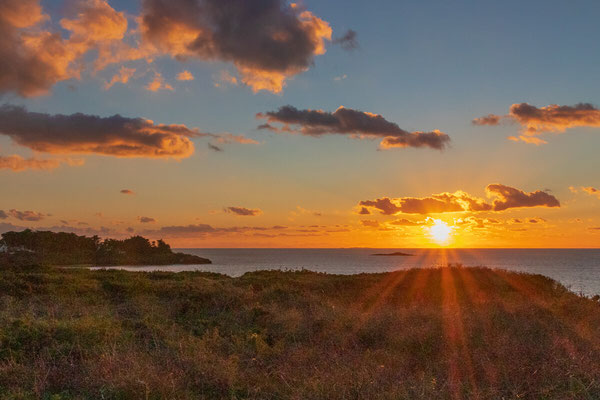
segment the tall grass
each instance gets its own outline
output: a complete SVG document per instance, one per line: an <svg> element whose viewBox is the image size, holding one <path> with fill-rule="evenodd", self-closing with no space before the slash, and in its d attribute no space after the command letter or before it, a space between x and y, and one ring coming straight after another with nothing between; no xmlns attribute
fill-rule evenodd
<svg viewBox="0 0 600 400"><path fill-rule="evenodd" d="M577 296L547 277L480 268L417 269L392 273L339 276L307 272L261 271L234 278L208 273L143 273L122 271L36 268L25 270L0 270L0 399L188 399L192 398L313 399L600 399L600 305L595 301Z"/></svg>

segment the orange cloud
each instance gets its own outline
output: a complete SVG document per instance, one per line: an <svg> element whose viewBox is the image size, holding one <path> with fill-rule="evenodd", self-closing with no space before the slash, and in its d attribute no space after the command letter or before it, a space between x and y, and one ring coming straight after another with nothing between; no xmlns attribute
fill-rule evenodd
<svg viewBox="0 0 600 400"><path fill-rule="evenodd" d="M461 191L453 193L443 193L432 195L431 197L419 198L406 197L397 199L383 198L372 201L360 201L359 206L374 208L378 210L385 215L392 215L400 213L415 214L443 213L448 212L475 211L488 211L493 208L483 200L472 197L466 193Z"/></svg>
<svg viewBox="0 0 600 400"><path fill-rule="evenodd" d="M4 0L0 6L0 71L0 91L12 91L24 96L34 96L46 93L57 82L73 78L79 78L84 67L83 57L92 50L97 50L98 60L104 55L111 53L112 46L121 42L127 30L127 21L124 14L111 8L105 0L88 0L75 3L74 18L63 18L60 22L61 27L70 33L67 39L63 38L60 33L44 29L39 24L49 18L43 12L38 0Z"/></svg>
<svg viewBox="0 0 600 400"><path fill-rule="evenodd" d="M52 159L48 159L30 158L26 159L18 155L11 155L9 156L0 156L0 169L8 169L17 172L28 170L49 170L54 169L65 163L71 166L78 166L83 164L83 160L77 159L60 159L56 158Z"/></svg>
<svg viewBox="0 0 600 400"><path fill-rule="evenodd" d="M361 209L361 214L370 214L369 208L373 208L378 210L381 214L386 215L394 215L399 213L402 211L402 207L393 200L387 197L374 200L367 200L359 202L359 206L363 206ZM366 210L366 212L363 211Z"/></svg>
<svg viewBox="0 0 600 400"><path fill-rule="evenodd" d="M535 217L537 218L529 218L528 221L529 223L534 224L543 223L548 222L543 218Z"/></svg>
<svg viewBox="0 0 600 400"><path fill-rule="evenodd" d="M379 227L379 222L375 220L361 220L361 224L366 227Z"/></svg>
<svg viewBox="0 0 600 400"><path fill-rule="evenodd" d="M22 221L39 221L43 219L49 215L38 212L30 211L20 211L15 209L11 209L8 214L14 218L15 218Z"/></svg>
<svg viewBox="0 0 600 400"><path fill-rule="evenodd" d="M552 132L561 133L571 128L582 127L600 127L600 109L589 103L580 103L573 106L569 106L551 105L539 108L528 103L512 104L508 115L502 116L491 114L484 117L474 119L472 122L477 125L498 125L502 118L514 121L520 124L524 134L517 136L511 136L509 140L520 141L539 145L547 142L534 136L545 133Z"/></svg>
<svg viewBox="0 0 600 400"><path fill-rule="evenodd" d="M224 132L226 133L212 134L205 134L212 137L219 143L226 144L236 143L243 144L260 144L257 141L250 138L248 138L243 135L235 135L230 133Z"/></svg>
<svg viewBox="0 0 600 400"><path fill-rule="evenodd" d="M517 142L521 141L525 143L532 144L538 146L543 144L547 144L547 141L544 140L534 136L519 135L521 136L515 137L517 136L512 136L508 137L509 140Z"/></svg>
<svg viewBox="0 0 600 400"><path fill-rule="evenodd" d="M0 92L12 91L24 96L34 96L46 93L57 82L73 78L78 79L89 64L96 73L111 64L143 59L150 63L156 57L169 55L179 60L194 58L210 61L215 60L232 63L238 70L239 78L233 77L228 82L241 82L251 87L254 92L265 90L277 93L282 91L289 78L306 70L312 65L315 56L325 53L325 43L331 40L332 31L328 23L309 12L282 0L271 0L257 4L241 0L230 1L226 4L216 0L147 0L142 3L142 13L136 20L137 25L130 29L124 12L119 12L112 8L106 0L80 0L65 9L70 15L59 21L62 32L40 25L49 18L43 11L39 0L4 0L0 6ZM148 90L173 89L170 85L162 82L157 75L148 86ZM343 45L352 44L356 33L350 32L339 39ZM108 87L127 78L120 74L107 83ZM179 75L180 80L190 80L194 77L188 70Z"/></svg>
<svg viewBox="0 0 600 400"><path fill-rule="evenodd" d="M193 154L194 147L189 137L202 135L197 129L190 129L183 125L170 125L156 124L150 120L139 118L128 118L117 115L109 117L101 117L83 114L61 115L63 114L52 115L27 111L24 107L5 105L0 107L0 133L9 136L18 144L40 152L59 154L80 154L91 153L123 157L172 158L185 158Z"/></svg>
<svg viewBox="0 0 600 400"><path fill-rule="evenodd" d="M3 22L15 28L25 28L30 27L42 21L48 17L43 14L42 8L39 4L39 0L4 0L0 5L0 18L2 18Z"/></svg>
<svg viewBox="0 0 600 400"><path fill-rule="evenodd" d="M135 193L135 192L129 189L124 189L120 190L121 195L122 194L129 195L134 195Z"/></svg>
<svg viewBox="0 0 600 400"><path fill-rule="evenodd" d="M274 71L269 71L245 67L238 67L241 77L241 81L252 89L253 92L256 93L262 90L269 91L275 93L280 93L283 89L285 85L285 82L289 75L284 72ZM235 78L228 82L236 82Z"/></svg>
<svg viewBox="0 0 600 400"><path fill-rule="evenodd" d="M85 44L87 49L94 43L100 43L123 39L127 30L128 23L124 13L115 11L105 0L84 0L76 4L76 17L72 19L62 18L60 24L63 28L71 32L70 43L72 45L80 43Z"/></svg>
<svg viewBox="0 0 600 400"><path fill-rule="evenodd" d="M172 86L164 81L164 79L160 73L156 72L155 73L153 80L149 82L147 86L146 87L147 90L154 92L156 92L160 90L168 90L172 91L174 90Z"/></svg>
<svg viewBox="0 0 600 400"><path fill-rule="evenodd" d="M157 221L154 218L150 217L141 216L137 218L140 223L153 223Z"/></svg>
<svg viewBox="0 0 600 400"><path fill-rule="evenodd" d="M380 149L388 149L394 147L428 147L441 150L445 148L450 140L449 136L437 130L430 132L409 132L402 129L395 123L388 121L380 115L347 108L341 106L334 112L327 112L319 110L300 110L292 106L288 105L281 107L276 111L255 114L257 118L267 120L267 124L260 125L257 129L266 129L278 132L289 132L318 137L327 134L345 134L355 138L363 139L382 138ZM274 127L270 123L278 123L283 124L281 128Z"/></svg>
<svg viewBox="0 0 600 400"><path fill-rule="evenodd" d="M190 71L184 70L177 75L176 79L180 81L190 81L194 80L194 76L189 72Z"/></svg>
<svg viewBox="0 0 600 400"><path fill-rule="evenodd" d="M429 147L439 149L443 149L449 141L449 136L439 130L435 129L430 132L415 131L410 133L407 137L396 137L388 136L383 139L380 144L380 149L400 148L411 147Z"/></svg>
<svg viewBox="0 0 600 400"><path fill-rule="evenodd" d="M400 219L399 219L388 222L388 224L399 226L418 226L424 223L424 222L421 223L412 221L404 218Z"/></svg>
<svg viewBox="0 0 600 400"><path fill-rule="evenodd" d="M491 114L486 115L488 116L479 117L481 118L476 118L472 120L472 124L477 125L488 125L492 126L497 125L500 123L501 117L497 115Z"/></svg>
<svg viewBox="0 0 600 400"><path fill-rule="evenodd" d="M510 108L510 116L519 122L525 129L527 133L532 134L547 132L564 132L566 129L576 127L600 127L600 110L588 103L580 103L574 106L567 106L551 105L539 108L525 103L513 104Z"/></svg>
<svg viewBox="0 0 600 400"><path fill-rule="evenodd" d="M325 41L331 40L332 31L328 23L309 12L288 4L282 0L272 0L256 3L239 0L230 1L226 4L216 0L201 0L193 2L182 0L146 0L143 4L141 23L142 37L162 52L169 54L177 59L196 58L204 60L218 60L233 63L239 71L242 81L256 91L265 90L277 93L281 91L287 79L307 69L312 63L315 56L325 53Z"/></svg>
<svg viewBox="0 0 600 400"><path fill-rule="evenodd" d="M43 12L38 0L4 0L0 5L0 92L12 91L24 96L30 96L44 93L57 81L68 78L71 74L67 69L69 64L73 57L64 45L60 36L48 32L29 29L48 18Z"/></svg>
<svg viewBox="0 0 600 400"><path fill-rule="evenodd" d="M455 220L456 225L467 224L473 226L471 227L480 228L488 227L491 225L498 225L502 223L500 221L492 218L480 218L473 216L469 216L462 219Z"/></svg>
<svg viewBox="0 0 600 400"><path fill-rule="evenodd" d="M125 61L135 60L145 58L149 61L156 50L143 45L135 47L128 45L125 41L128 31L128 22L124 12L118 12L110 6L106 0L83 0L76 3L70 12L74 13L74 18L64 18L60 20L61 27L70 32L70 36L64 42L73 55L71 61L79 70L75 77L79 77L79 72L85 65L82 58L92 51L97 55L93 62L94 72L101 70L110 64Z"/></svg>
<svg viewBox="0 0 600 400"><path fill-rule="evenodd" d="M360 201L358 205L365 208L371 208L377 210L384 215L411 214L430 214L454 212L466 212L503 211L510 208L533 207L560 207L560 202L553 196L543 191L537 191L529 193L502 184L489 184L486 189L488 195L498 197L491 204L482 199L470 195L462 191L451 193L446 192L423 198L405 197L393 199L386 197L374 200L368 200Z"/></svg>
<svg viewBox="0 0 600 400"><path fill-rule="evenodd" d="M141 233L148 236L165 237L200 237L212 235L236 234L258 232L270 232L268 231L280 232L287 229L287 227L277 225L269 227L234 226L230 227L216 227L206 224L200 223L181 226L164 226L156 230L147 230ZM282 234L275 234L278 236Z"/></svg>
<svg viewBox="0 0 600 400"><path fill-rule="evenodd" d="M581 190L589 194L589 195L593 195L599 198L600 200L600 189L597 189L593 187L581 187Z"/></svg>
<svg viewBox="0 0 600 400"><path fill-rule="evenodd" d="M262 214L262 211L259 209L251 209L243 207L230 206L225 208L224 209L226 213L231 213L240 216L256 216Z"/></svg>
<svg viewBox="0 0 600 400"><path fill-rule="evenodd" d="M244 144L258 144L255 140L239 135L228 133L214 133L202 132L196 128L190 128L181 124L157 124L150 120L141 118L129 118L118 115L103 117L78 113L69 115L58 114L54 115L27 111L24 107L7 105L0 106L0 133L11 137L15 143L29 148L35 151L56 154L97 154L121 157L169 158L187 158L194 153L194 145L190 138L208 138L223 144L239 143ZM82 161L63 160L72 166Z"/></svg>
<svg viewBox="0 0 600 400"><path fill-rule="evenodd" d="M110 89L115 83L120 83L124 84L128 83L133 76L136 71L136 68L129 68L122 66L117 74L114 75L111 80L105 83L104 88L106 90Z"/></svg>

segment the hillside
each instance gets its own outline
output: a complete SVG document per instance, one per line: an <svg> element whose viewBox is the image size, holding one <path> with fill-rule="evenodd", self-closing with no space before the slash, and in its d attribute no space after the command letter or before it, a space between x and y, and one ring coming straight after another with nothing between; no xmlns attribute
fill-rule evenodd
<svg viewBox="0 0 600 400"><path fill-rule="evenodd" d="M479 268L418 269L391 273L342 276L303 272L261 271L234 278L208 273L144 273L108 270L33 268L0 268L0 398L53 398L186 399L190 398L309 399L367 398L372 399L600 399L600 306L597 301L577 296L546 277Z"/></svg>

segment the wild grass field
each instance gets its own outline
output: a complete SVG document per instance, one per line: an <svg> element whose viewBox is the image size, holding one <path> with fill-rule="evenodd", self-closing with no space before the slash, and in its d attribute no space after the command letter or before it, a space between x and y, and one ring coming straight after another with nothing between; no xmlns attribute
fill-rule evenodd
<svg viewBox="0 0 600 400"><path fill-rule="evenodd" d="M5 268L0 271L0 399L458 399L600 399L600 303L573 294L549 278L482 268L417 269L383 274L340 276L307 272L261 271L235 278L209 273L145 273L105 270L42 268Z"/></svg>

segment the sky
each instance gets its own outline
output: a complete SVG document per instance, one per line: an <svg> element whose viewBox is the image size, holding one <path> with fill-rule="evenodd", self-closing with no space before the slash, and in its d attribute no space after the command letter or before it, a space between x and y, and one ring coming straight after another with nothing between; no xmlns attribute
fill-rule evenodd
<svg viewBox="0 0 600 400"><path fill-rule="evenodd" d="M0 232L32 228L120 238L136 235L165 240L175 247L598 247L600 243L600 135L599 26L600 4L596 1L377 1L308 1L293 3L280 0L2 0L0 12Z"/></svg>

